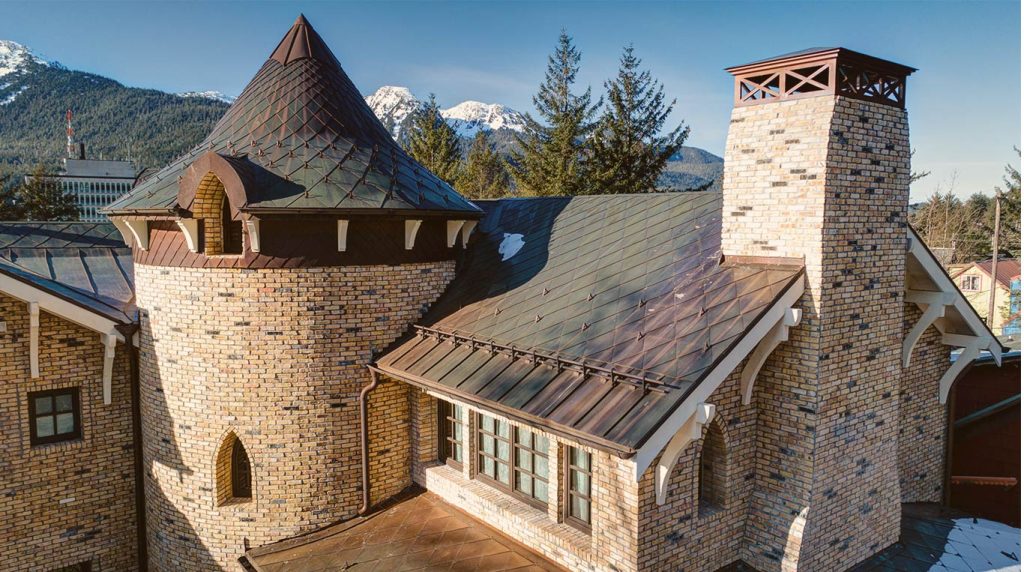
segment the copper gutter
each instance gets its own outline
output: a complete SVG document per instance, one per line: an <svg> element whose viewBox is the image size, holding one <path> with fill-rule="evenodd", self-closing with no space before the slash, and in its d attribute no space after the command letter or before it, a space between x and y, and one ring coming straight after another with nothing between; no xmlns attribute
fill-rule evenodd
<svg viewBox="0 0 1024 572"><path fill-rule="evenodd" d="M370 369L371 382L361 390L359 399L360 427L360 443L362 463L362 503L358 511L359 516L364 516L370 511L370 490L371 486L369 470L368 415L368 395L378 387L380 380L380 375L375 369Z"/></svg>

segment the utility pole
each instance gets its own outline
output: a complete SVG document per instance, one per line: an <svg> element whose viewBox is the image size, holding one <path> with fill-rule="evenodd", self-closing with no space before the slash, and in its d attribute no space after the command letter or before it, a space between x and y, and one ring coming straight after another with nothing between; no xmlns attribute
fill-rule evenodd
<svg viewBox="0 0 1024 572"><path fill-rule="evenodd" d="M996 279L999 251L1000 214L1001 198L1001 193L996 189L995 196L995 217L994 226L993 245L992 264L990 274L990 295L988 307L988 317L987 321L990 330L994 328L995 317Z"/></svg>

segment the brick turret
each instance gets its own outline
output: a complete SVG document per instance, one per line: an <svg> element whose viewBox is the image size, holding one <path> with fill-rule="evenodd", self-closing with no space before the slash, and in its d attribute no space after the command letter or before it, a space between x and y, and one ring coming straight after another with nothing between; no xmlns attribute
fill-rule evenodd
<svg viewBox="0 0 1024 572"><path fill-rule="evenodd" d="M745 560L761 569L807 570L846 569L897 540L899 531L898 408L910 156L904 85L911 68L838 48L810 50L728 69L735 77L735 101L726 148L723 211L723 255L803 258L808 282L803 302L804 321L762 369L763 389L759 391L757 482L748 529L749 545Z"/></svg>

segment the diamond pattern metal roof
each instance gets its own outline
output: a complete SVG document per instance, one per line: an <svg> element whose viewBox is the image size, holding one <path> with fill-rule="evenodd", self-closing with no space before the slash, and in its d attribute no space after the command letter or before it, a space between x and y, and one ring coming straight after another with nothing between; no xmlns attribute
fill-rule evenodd
<svg viewBox="0 0 1024 572"><path fill-rule="evenodd" d="M8 223L0 223L0 272L41 289L115 321L126 324L134 322L137 313L134 302L134 285L131 252L113 225L108 223L66 223L56 222Z"/></svg>
<svg viewBox="0 0 1024 572"><path fill-rule="evenodd" d="M176 205L180 178L193 161L211 151L231 160L232 165L244 179L259 182L248 189L245 205L233 205L243 212L333 212L382 210L392 212L480 213L479 209L456 193L453 188L408 156L397 144L375 116L322 39L301 15L260 70L204 141L184 156L138 184L131 192L109 206L106 212L117 214L168 214L189 205Z"/></svg>
<svg viewBox="0 0 1024 572"><path fill-rule="evenodd" d="M705 192L563 198L516 199L480 202L486 213L470 247L465 265L442 298L431 308L415 334L378 360L377 367L388 374L486 406L494 410L626 453L635 451L786 289L802 278L802 265L723 262L720 249L721 194Z"/></svg>

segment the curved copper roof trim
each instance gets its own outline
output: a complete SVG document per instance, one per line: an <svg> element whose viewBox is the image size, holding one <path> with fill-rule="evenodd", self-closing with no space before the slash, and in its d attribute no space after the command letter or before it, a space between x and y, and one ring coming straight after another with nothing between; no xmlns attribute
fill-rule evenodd
<svg viewBox="0 0 1024 572"><path fill-rule="evenodd" d="M179 182L179 188L176 205L181 209L192 211L196 194L202 182L210 172L217 177L223 186L234 217L249 201L249 195L251 184L251 177L238 162L237 158L223 156L212 151L202 155L188 167Z"/></svg>

